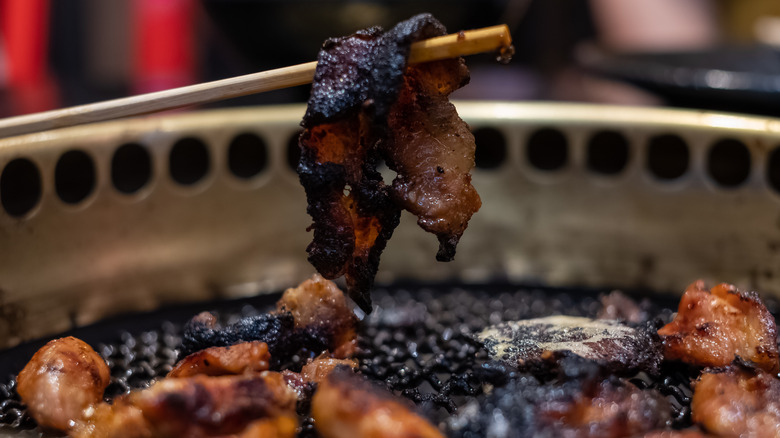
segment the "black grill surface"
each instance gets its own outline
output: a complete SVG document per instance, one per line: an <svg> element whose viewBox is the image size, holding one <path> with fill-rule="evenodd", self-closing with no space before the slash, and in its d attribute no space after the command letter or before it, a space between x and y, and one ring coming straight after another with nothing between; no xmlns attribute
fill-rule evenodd
<svg viewBox="0 0 780 438"><path fill-rule="evenodd" d="M358 356L361 373L416 403L421 413L442 427L450 436L485 437L496 407L506 406L501 416L522 420L522 407L500 398L527 388L530 399L539 392L539 385L555 385L555 381L542 383L531 377L514 372L492 360L471 336L486 326L500 322L558 314L595 317L601 307L597 294L609 291L558 289L501 284L479 285L399 285L377 289L372 294L376 304L375 311L363 321L359 337L361 351ZM183 306L140 315L130 315L63 334L77 336L89 343L106 359L112 371L112 379L105 395L109 398L148 385L151 379L165 375L176 362L182 324L202 310L215 311L223 323L234 323L238 318L272 310L279 294L248 299ZM45 341L41 340L0 353L0 375L5 376L0 384L0 427L27 430L35 428L35 422L27 416L16 392L14 376ZM656 388L672 402L673 427L689 426L690 372L667 369L659 379L641 374L630 379L641 388ZM677 300L656 297L653 302L643 301L641 306L664 323L670 319ZM311 421L303 416L300 437L317 437ZM453 417L468 407L489 406L491 410L479 409L476 416ZM305 361L305 357L294 357L285 366L298 370ZM485 388L496 388L487 394Z"/></svg>

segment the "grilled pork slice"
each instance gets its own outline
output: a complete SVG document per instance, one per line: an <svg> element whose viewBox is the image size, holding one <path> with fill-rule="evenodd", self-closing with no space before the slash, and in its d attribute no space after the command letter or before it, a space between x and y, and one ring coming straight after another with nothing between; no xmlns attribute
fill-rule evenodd
<svg viewBox="0 0 780 438"><path fill-rule="evenodd" d="M699 280L688 287L680 301L678 312L673 321L660 329L658 333L663 339L665 360L679 360L696 366L709 367L721 367L729 365L738 357L753 362L766 371L772 373L780 372L780 363L778 357L777 332L775 320L760 299L756 292L744 292L729 284L720 284L707 291L703 281Z"/></svg>
<svg viewBox="0 0 780 438"><path fill-rule="evenodd" d="M547 317L501 323L485 329L476 336L485 346L493 358L537 375L554 373L558 371L560 361L567 357L578 357L595 363L612 372L624 374L642 371L657 373L661 358L660 346L654 333L650 329L630 327L617 321L558 315Z"/></svg>
<svg viewBox="0 0 780 438"><path fill-rule="evenodd" d="M312 400L312 413L317 431L324 438L444 438L439 430L414 412L401 401L358 376L347 367L337 367L320 383Z"/></svg>
<svg viewBox="0 0 780 438"><path fill-rule="evenodd" d="M780 437L780 382L776 375L772 375L753 365L738 362L726 368L705 370L694 384L694 393L691 403L692 419L708 431L719 436L740 436L760 438Z"/></svg>
<svg viewBox="0 0 780 438"><path fill-rule="evenodd" d="M60 430L69 430L76 420L82 417L83 412L102 402L103 394L110 381L110 371L104 360L88 344L74 337L67 337L50 341L35 354L17 377L17 390L23 402L27 405L30 414L42 427Z"/></svg>

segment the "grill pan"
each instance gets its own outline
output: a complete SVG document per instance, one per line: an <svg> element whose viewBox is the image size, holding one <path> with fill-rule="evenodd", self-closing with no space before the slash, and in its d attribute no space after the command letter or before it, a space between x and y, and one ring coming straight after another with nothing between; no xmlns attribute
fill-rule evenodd
<svg viewBox="0 0 780 438"><path fill-rule="evenodd" d="M658 312L670 304L658 292L680 291L694 279L730 282L775 298L779 295L777 252L780 247L780 152L780 120L698 111L563 104L484 102L457 102L458 111L476 133L478 158L473 180L484 201L460 243L454 263L435 263L436 238L421 231L406 214L383 256L378 279L377 314L367 320L368 332L405 330L386 315L406 314L406 305L421 305L433 319L430 334L457 336L457 351L479 351L463 334L477 325L556 312L593 314L596 293L617 287L655 298ZM294 171L298 125L304 106L287 106L194 112L69 128L0 140L0 344L4 374L16 372L42 341L31 341L97 322L75 332L107 348L130 354L126 344L175 341L177 325L201 309L222 309L225 318L266 308L278 292L311 275L304 251L309 239L304 195ZM488 308L448 320L444 307L467 300ZM439 413L446 400L421 397L407 390L406 395ZM683 400L686 392L674 380L667 387ZM2 413L15 409L10 392ZM360 366L370 374L365 357Z"/></svg>

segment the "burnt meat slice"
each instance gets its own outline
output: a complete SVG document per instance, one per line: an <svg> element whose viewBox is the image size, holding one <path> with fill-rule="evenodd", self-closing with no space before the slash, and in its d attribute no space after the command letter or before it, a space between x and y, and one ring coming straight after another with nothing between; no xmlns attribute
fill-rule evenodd
<svg viewBox="0 0 780 438"><path fill-rule="evenodd" d="M446 34L444 27L429 14L421 14L399 24L387 32L374 27L351 36L327 40L320 53L308 107L302 123L304 130L299 139L301 154L298 172L308 200L307 211L313 219L313 239L307 250L310 262L326 278L345 277L348 295L366 312L371 312L370 295L380 256L399 221L402 207L417 215L421 226L439 237L438 260L452 260L457 243L471 216L480 207L480 200L470 183L470 171L474 164L474 141L467 126L457 115L447 98L451 92L468 82L468 72L460 58L406 66L411 44L415 41ZM386 185L376 168L383 160L399 174L391 186Z"/></svg>
<svg viewBox="0 0 780 438"><path fill-rule="evenodd" d="M589 361L611 372L625 375L640 371L657 374L661 358L660 343L651 327L634 328L612 320L602 320L560 315L533 319L506 322L488 327L478 334L477 338L483 343L493 358L523 370L542 376L556 372L560 367L559 362L565 358L579 358Z"/></svg>

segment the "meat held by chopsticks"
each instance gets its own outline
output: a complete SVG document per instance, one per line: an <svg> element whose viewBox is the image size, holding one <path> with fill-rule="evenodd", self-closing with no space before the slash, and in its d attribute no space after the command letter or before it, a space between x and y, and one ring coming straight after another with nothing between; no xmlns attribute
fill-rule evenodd
<svg viewBox="0 0 780 438"><path fill-rule="evenodd" d="M469 73L462 58L408 66L403 78L403 84L397 101L391 108L388 120L390 132L383 148L388 166L399 174L392 183L393 196L404 209L417 216L419 225L425 230L436 235L439 241L438 261L449 261L454 258L457 244L466 228L471 217L481 207L481 200L471 182L470 170L475 166L475 141L468 125L460 119L454 106L449 102L448 95L469 82Z"/></svg>
<svg viewBox="0 0 780 438"><path fill-rule="evenodd" d="M439 430L414 412L401 401L355 374L347 367L337 367L320 383L312 400L312 413L318 433L324 438L444 438Z"/></svg>
<svg viewBox="0 0 780 438"><path fill-rule="evenodd" d="M86 343L74 337L67 337L50 341L35 354L17 377L17 391L27 406L30 413L42 427L60 430L67 430L74 426L74 419L80 419L84 411L102 402L104 392L110 381L110 371L104 360Z"/></svg>
<svg viewBox="0 0 780 438"><path fill-rule="evenodd" d="M470 218L481 207L480 199L471 185L469 172L474 167L474 140L467 125L460 119L447 98L451 92L468 82L468 71L460 58L406 66L411 44L415 41L445 34L445 28L429 14L421 14L399 24L384 34L380 28L365 29L352 36L327 40L320 54L300 140L301 155L298 172L308 200L308 212L312 217L313 240L307 249L310 261L324 277L331 279L344 275L349 296L366 312L372 311L369 291L378 267L380 255L398 223L401 207L418 216L419 225L439 238L440 246L437 258L444 261L453 259L456 245ZM399 175L390 187L386 186L376 168L382 159Z"/></svg>
<svg viewBox="0 0 780 438"><path fill-rule="evenodd" d="M677 314L673 321L660 329L658 333L663 338L665 359L678 360L697 366L710 367L726 366L732 363L737 357L751 361L768 372L777 373L780 369L780 363L778 357L777 330L775 320L763 303L756 292L743 292L732 285L720 284L707 291L703 281L699 280L687 288L680 302Z"/></svg>
<svg viewBox="0 0 780 438"><path fill-rule="evenodd" d="M759 438L766 437L780 437L780 379L753 365L738 362L726 368L705 370L694 384L694 393L691 403L692 419L708 431L719 436L746 436Z"/></svg>

